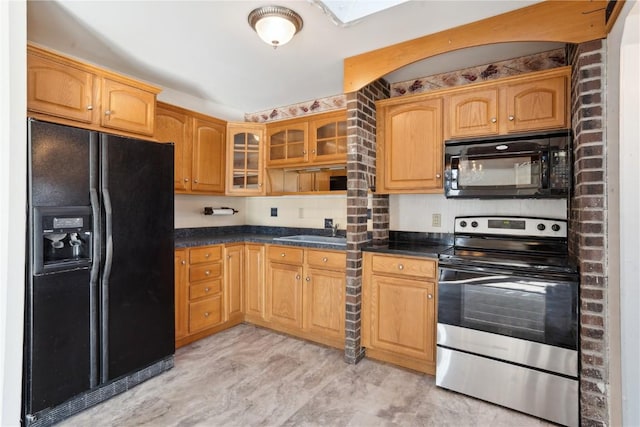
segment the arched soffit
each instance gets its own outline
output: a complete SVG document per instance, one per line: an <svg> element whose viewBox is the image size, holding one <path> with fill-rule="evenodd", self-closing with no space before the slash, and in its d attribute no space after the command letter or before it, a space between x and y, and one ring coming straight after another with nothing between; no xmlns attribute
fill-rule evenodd
<svg viewBox="0 0 640 427"><path fill-rule="evenodd" d="M344 78L343 83L344 93L356 91L387 74L409 64L440 54L465 48L498 43L515 42L546 42L581 43L606 37L606 10L608 1L559 1L549 0L537 4L468 24L344 59Z"/></svg>

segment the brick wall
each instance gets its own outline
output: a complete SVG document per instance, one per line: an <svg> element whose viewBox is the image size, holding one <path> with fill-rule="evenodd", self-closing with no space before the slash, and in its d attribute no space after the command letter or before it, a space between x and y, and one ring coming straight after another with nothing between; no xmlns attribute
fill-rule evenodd
<svg viewBox="0 0 640 427"><path fill-rule="evenodd" d="M607 198L605 177L607 146L604 125L604 96L606 56L604 39L569 47L568 58L572 68L572 126L574 134L574 193L570 201L570 228L569 251L578 260L580 268L580 343L581 366L580 379L581 401L581 426L609 426L609 403L608 337L606 289L608 285L607 273Z"/></svg>
<svg viewBox="0 0 640 427"><path fill-rule="evenodd" d="M345 360L349 363L356 363L364 357L364 352L361 346L361 299L362 277L362 256L361 247L369 241L367 230L367 216L368 190L375 184L376 132L376 117L375 100L389 98L389 85L383 80L379 80L358 91L347 95L347 124L348 128L347 159L348 190L347 195L347 273L345 339ZM374 232L376 236L388 236L388 196L374 196L373 207Z"/></svg>

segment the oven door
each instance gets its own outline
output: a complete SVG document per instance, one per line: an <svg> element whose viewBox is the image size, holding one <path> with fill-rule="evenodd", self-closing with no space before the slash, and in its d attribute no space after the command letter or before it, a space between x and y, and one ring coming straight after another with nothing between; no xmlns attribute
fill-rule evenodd
<svg viewBox="0 0 640 427"><path fill-rule="evenodd" d="M574 281L564 281L557 278L546 280L515 274L492 274L486 271L478 271L457 267L441 267L438 289L438 323L468 329L539 343L571 350L577 350L578 342L578 284Z"/></svg>

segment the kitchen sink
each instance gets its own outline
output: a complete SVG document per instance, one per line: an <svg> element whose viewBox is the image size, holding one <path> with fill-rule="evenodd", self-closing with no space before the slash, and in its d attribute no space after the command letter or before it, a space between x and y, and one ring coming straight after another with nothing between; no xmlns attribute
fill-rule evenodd
<svg viewBox="0 0 640 427"><path fill-rule="evenodd" d="M313 235L293 235L289 236L277 237L272 240L276 241L297 242L305 243L320 244L335 245L342 246L346 246L346 237L336 237Z"/></svg>

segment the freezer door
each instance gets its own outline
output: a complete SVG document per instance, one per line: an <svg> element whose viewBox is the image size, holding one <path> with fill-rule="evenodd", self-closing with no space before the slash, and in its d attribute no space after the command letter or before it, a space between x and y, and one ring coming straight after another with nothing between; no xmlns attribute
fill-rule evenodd
<svg viewBox="0 0 640 427"><path fill-rule="evenodd" d="M173 258L174 246L173 145L162 144L101 134L101 187L104 205L103 224L103 244L104 262L101 288L102 328L102 381L109 381L149 365L174 353L174 284Z"/></svg>
<svg viewBox="0 0 640 427"><path fill-rule="evenodd" d="M90 140L95 137L96 133L87 130L28 119L30 196L32 206L90 206Z"/></svg>
<svg viewBox="0 0 640 427"><path fill-rule="evenodd" d="M91 383L91 376L90 283L88 269L77 270L39 276L34 277L30 284L32 291L27 301L26 339L29 344L26 349L25 367L26 371L26 413L31 414L62 403L68 399L90 389Z"/></svg>

